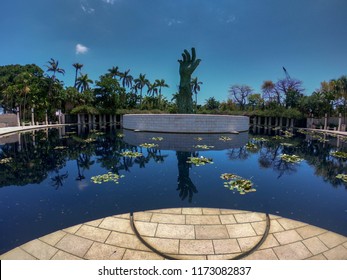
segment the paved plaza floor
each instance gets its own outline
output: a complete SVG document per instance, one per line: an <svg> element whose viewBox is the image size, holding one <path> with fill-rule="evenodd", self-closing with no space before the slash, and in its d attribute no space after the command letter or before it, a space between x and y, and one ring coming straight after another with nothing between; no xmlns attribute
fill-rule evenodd
<svg viewBox="0 0 347 280"><path fill-rule="evenodd" d="M251 249L261 240L266 229L266 214L245 211L205 208L173 208L140 212L134 213L134 223L140 235L149 245L165 255L175 259L212 260L225 260L234 258ZM130 214L121 214L88 222L57 231L24 244L0 256L2 260L10 259L33 260L73 260L77 259L98 260L155 260L166 259L161 255L155 253L141 242L131 227ZM347 237L304 223L269 214L270 220L269 233L264 242L259 248L243 259L255 260L347 260Z"/></svg>

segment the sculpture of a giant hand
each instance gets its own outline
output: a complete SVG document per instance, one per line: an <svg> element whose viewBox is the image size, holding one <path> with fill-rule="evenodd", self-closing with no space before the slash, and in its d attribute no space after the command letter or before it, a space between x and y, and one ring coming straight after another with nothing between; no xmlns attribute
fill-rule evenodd
<svg viewBox="0 0 347 280"><path fill-rule="evenodd" d="M196 59L196 55L195 48L192 48L191 55L186 49L182 54L182 60L178 60L179 64L180 64L179 68L180 80L179 93L177 97L178 113L193 113L193 103L191 85L191 76L195 69L197 68L201 61L201 59Z"/></svg>

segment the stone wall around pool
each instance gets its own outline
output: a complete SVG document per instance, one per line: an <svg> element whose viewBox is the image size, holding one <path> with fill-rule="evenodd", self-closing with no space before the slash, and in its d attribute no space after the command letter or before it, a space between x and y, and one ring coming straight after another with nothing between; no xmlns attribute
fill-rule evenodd
<svg viewBox="0 0 347 280"><path fill-rule="evenodd" d="M133 130L156 132L187 133L228 133L248 131L249 127L249 117L245 116L221 115L182 114L128 114L123 116L123 128Z"/></svg>

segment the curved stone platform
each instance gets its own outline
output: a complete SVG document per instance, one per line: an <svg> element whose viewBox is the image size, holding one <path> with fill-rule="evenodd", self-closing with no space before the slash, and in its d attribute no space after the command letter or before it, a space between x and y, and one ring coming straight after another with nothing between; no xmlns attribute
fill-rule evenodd
<svg viewBox="0 0 347 280"><path fill-rule="evenodd" d="M234 210L203 208L176 208L170 209L156 210L134 213L135 226L144 240L157 250L178 259L199 259L203 260L230 259L247 251L255 245L262 238L266 225L266 215L262 213ZM0 256L1 260L10 259L72 260L77 259L102 260L148 260L165 259L159 255L154 253L137 238L130 226L130 214L122 214L88 222L64 229L31 241ZM264 243L254 252L245 258L255 260L266 259L270 260L285 259L289 260L304 259L318 259L323 260L330 259L347 260L347 237L313 226L300 222L276 216L270 214L270 226L269 233Z"/></svg>
<svg viewBox="0 0 347 280"><path fill-rule="evenodd" d="M248 131L249 127L249 117L245 116L222 115L194 114L127 114L123 116L123 128L138 131L158 132L177 133L234 133Z"/></svg>

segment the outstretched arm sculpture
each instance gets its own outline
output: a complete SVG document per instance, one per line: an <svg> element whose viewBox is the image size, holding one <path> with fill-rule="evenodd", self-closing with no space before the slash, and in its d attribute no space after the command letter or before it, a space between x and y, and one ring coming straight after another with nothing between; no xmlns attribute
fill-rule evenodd
<svg viewBox="0 0 347 280"><path fill-rule="evenodd" d="M180 77L179 93L177 96L178 113L193 113L193 103L191 85L191 76L195 69L197 68L201 61L201 59L196 59L196 55L195 48L192 48L192 55L186 49L182 54L182 60L178 60L180 65L179 69Z"/></svg>

